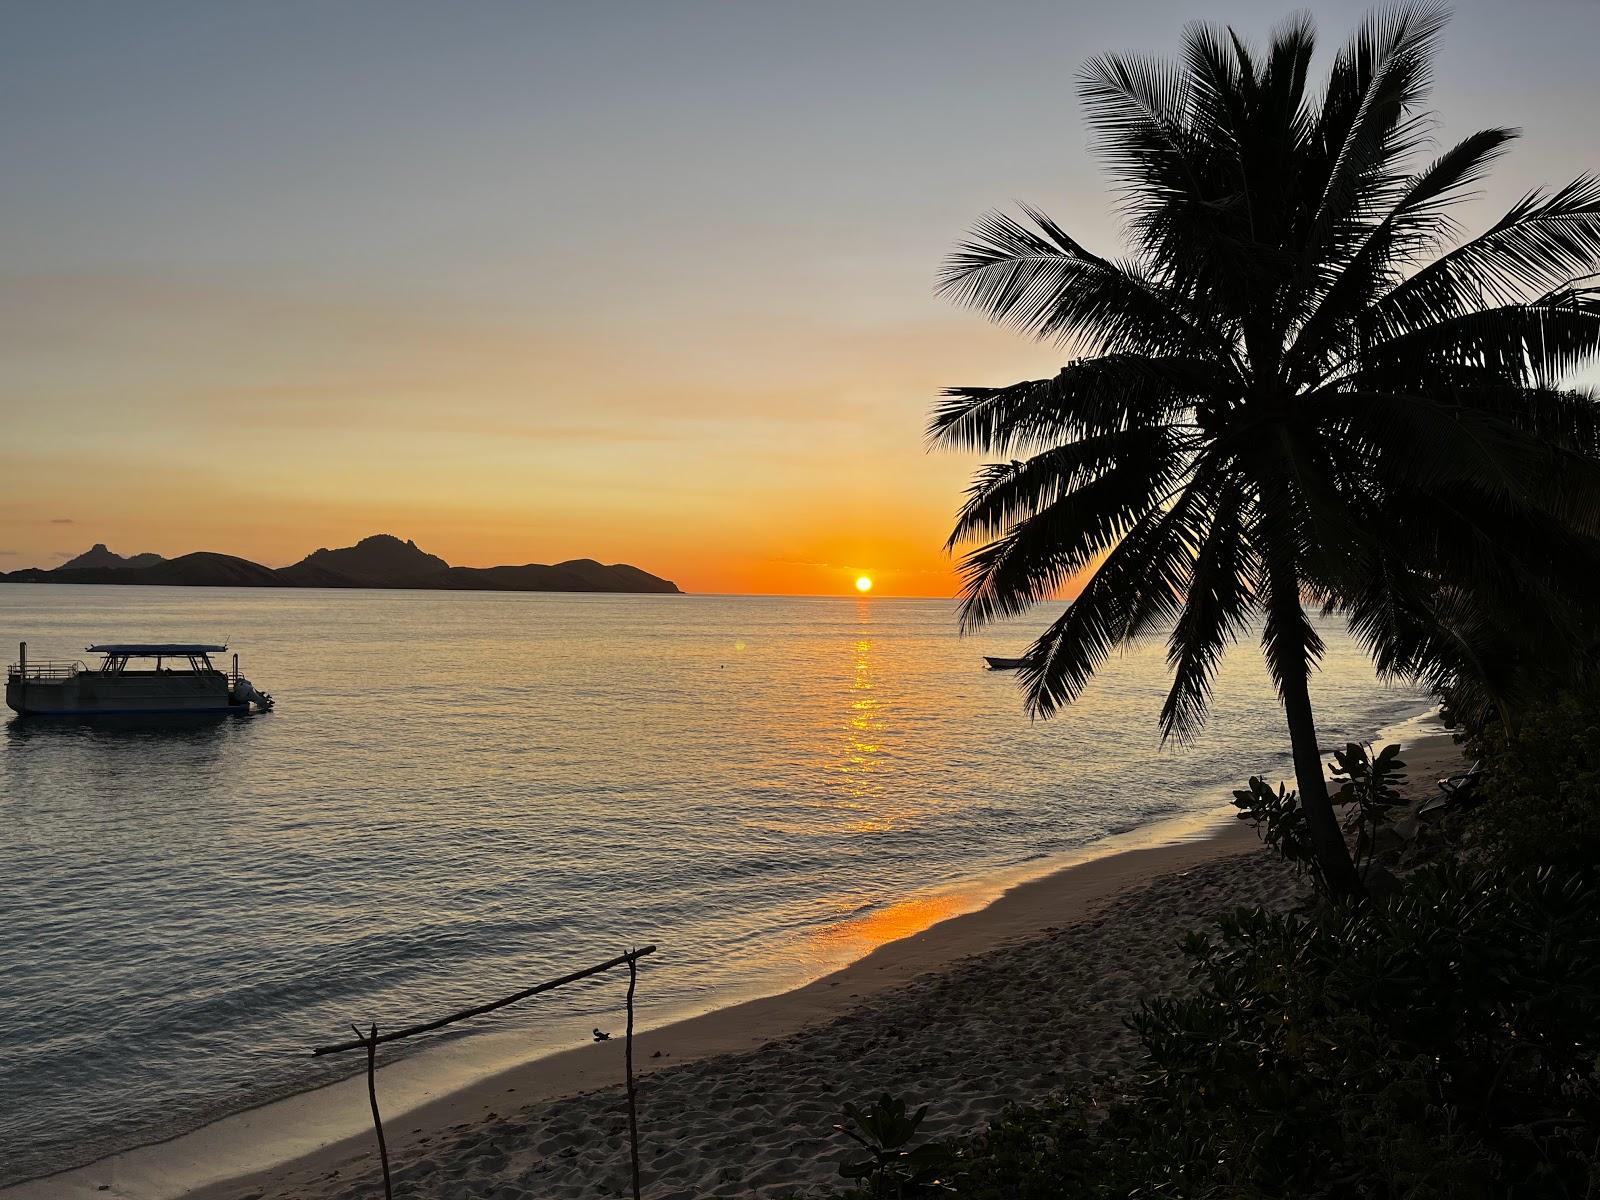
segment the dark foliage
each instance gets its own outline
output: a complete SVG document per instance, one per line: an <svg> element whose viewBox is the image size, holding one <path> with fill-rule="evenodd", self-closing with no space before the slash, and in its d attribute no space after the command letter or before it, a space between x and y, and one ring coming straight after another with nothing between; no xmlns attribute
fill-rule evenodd
<svg viewBox="0 0 1600 1200"><path fill-rule="evenodd" d="M1219 1195L1510 1196L1584 1195L1600 1181L1595 1141L1600 1138L1600 891L1590 882L1556 873L1441 866L1420 874L1394 900L1302 918L1243 911L1222 922L1218 936L1192 941L1200 987L1193 995L1152 1003L1134 1021L1149 1057L1137 1105L1119 1118L1129 1132L1150 1121L1184 1130L1186 1171L1205 1163L1207 1182Z"/></svg>
<svg viewBox="0 0 1600 1200"><path fill-rule="evenodd" d="M1568 692L1524 710L1512 732L1497 724L1487 726L1474 745L1490 766L1481 786L1484 803L1466 823L1466 836L1473 847L1497 861L1532 867L1549 864L1578 872L1600 869L1600 687Z"/></svg>
<svg viewBox="0 0 1600 1200"><path fill-rule="evenodd" d="M1320 97L1308 89L1314 34L1308 18L1291 18L1259 54L1230 30L1191 24L1177 63L1130 55L1090 59L1079 84L1099 151L1117 182L1132 255L1121 261L1095 255L1042 213L987 216L944 268L943 290L1028 333L1069 342L1087 353L1050 379L950 390L929 425L934 443L1012 456L978 472L950 543L990 540L967 556L963 619L969 625L1020 612L1087 570L1084 596L1036 642L1025 678L1032 707L1043 715L1075 697L1115 644L1168 623L1175 681L1161 721L1181 737L1203 720L1217 656L1259 611L1273 671L1296 670L1321 649L1297 615L1302 593L1339 608L1385 670L1432 677L1446 651L1432 636L1447 598L1460 621L1493 609L1535 618L1526 593L1564 595L1595 565L1600 514L1600 414L1593 399L1556 385L1600 350L1600 293L1585 280L1600 264L1600 176L1525 197L1486 232L1446 249L1460 231L1450 215L1519 132L1502 128L1473 134L1431 161L1418 161L1434 118L1423 109L1445 11L1433 3L1403 3L1374 14L1339 55Z"/></svg>
<svg viewBox="0 0 1600 1200"><path fill-rule="evenodd" d="M1593 1196L1600 1191L1600 893L1592 879L1549 871L1453 866L1427 868L1394 897L1354 907L1327 906L1310 918L1239 910L1211 936L1191 935L1196 985L1185 994L1148 1004L1132 1020L1147 1056L1139 1075L1104 1106L1080 1098L1009 1111L983 1134L959 1146L947 1187L965 1200L1060 1197L1283 1197L1429 1200Z"/></svg>

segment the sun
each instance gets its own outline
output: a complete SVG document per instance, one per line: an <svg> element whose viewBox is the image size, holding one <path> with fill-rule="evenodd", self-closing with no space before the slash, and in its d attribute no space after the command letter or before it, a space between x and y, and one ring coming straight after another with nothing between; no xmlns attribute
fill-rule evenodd
<svg viewBox="0 0 1600 1200"><path fill-rule="evenodd" d="M861 575L855 581L855 586L858 591L864 593L869 592L873 586L873 581L869 576Z"/></svg>

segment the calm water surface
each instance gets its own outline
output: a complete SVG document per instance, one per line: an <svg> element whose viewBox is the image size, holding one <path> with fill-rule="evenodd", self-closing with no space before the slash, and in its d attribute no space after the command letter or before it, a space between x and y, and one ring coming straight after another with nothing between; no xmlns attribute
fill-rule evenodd
<svg viewBox="0 0 1600 1200"><path fill-rule="evenodd" d="M309 1086L357 1064L308 1059L306 1046L343 1037L351 1020L396 1025L483 1000L650 940L661 944L641 987L650 1020L802 982L951 910L983 876L1049 860L1161 818L1212 809L1247 775L1288 771L1283 724L1256 651L1246 644L1227 660L1209 733L1192 749L1161 749L1154 721L1167 681L1159 647L1116 659L1080 704L1050 723L1029 723L1010 677L982 671L980 653L1020 653L1030 626L959 640L946 601L115 588L0 586L0 639L37 657L77 658L90 640L232 640L249 677L279 700L274 714L183 728L119 728L9 720L0 754L0 1182L61 1168ZM1329 655L1313 691L1326 744L1367 737L1428 707L1416 695L1380 689L1356 648L1330 625ZM454 1037L513 1030L554 1043L613 1021L623 979L608 979L505 1012Z"/></svg>

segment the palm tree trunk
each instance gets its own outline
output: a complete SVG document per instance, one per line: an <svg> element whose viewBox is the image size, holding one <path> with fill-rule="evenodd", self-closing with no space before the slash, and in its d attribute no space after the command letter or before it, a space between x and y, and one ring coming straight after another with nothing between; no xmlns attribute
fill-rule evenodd
<svg viewBox="0 0 1600 1200"><path fill-rule="evenodd" d="M1359 897L1363 888L1332 805L1327 786L1309 694L1310 655L1302 637L1294 631L1304 630L1307 624L1301 597L1299 573L1292 552L1269 554L1267 607L1269 624L1276 627L1277 637L1270 639L1273 671L1284 707L1290 738L1299 799L1318 867L1333 898ZM1280 499L1279 514L1290 510Z"/></svg>
<svg viewBox="0 0 1600 1200"><path fill-rule="evenodd" d="M1360 895L1363 889L1330 799L1309 696L1307 672L1290 665L1280 675L1280 687L1289 730L1300 804L1319 867L1333 897L1348 898Z"/></svg>

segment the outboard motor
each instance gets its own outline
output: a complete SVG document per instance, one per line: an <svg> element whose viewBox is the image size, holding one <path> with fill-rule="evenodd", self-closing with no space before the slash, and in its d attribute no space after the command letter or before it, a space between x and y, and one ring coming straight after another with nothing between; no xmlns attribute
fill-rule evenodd
<svg viewBox="0 0 1600 1200"><path fill-rule="evenodd" d="M236 702L248 705L252 703L256 706L257 711L263 712L270 711L274 706L274 702L270 694L256 690L246 678L239 676L236 681L234 693Z"/></svg>

